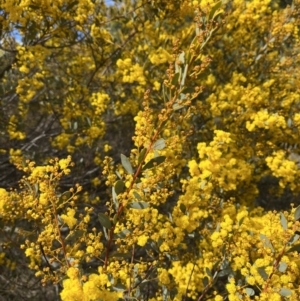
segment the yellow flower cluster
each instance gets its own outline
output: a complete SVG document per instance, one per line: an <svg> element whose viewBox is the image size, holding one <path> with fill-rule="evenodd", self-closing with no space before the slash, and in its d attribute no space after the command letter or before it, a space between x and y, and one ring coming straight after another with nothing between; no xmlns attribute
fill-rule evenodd
<svg viewBox="0 0 300 301"><path fill-rule="evenodd" d="M283 188L284 188L288 185L293 190L297 188L296 179L298 179L299 175L299 169L296 162L288 159L287 160L285 151L281 150L280 150L273 153L272 156L269 156L265 159L268 166L272 172L273 175L279 179L279 185Z"/></svg>
<svg viewBox="0 0 300 301"><path fill-rule="evenodd" d="M213 180L218 182L218 186L226 191L231 190L237 190L237 184L243 182L247 182L250 180L252 167L243 160L243 157L240 157L240 153L238 150L237 143L232 139L230 134L220 130L214 130L215 135L213 141L206 145L206 143L199 143L197 147L199 155L200 161L198 165L199 170L195 168L195 161L191 161L190 165L192 168L191 170L194 176L198 175L204 185L209 177Z"/></svg>
<svg viewBox="0 0 300 301"><path fill-rule="evenodd" d="M93 93L90 99L90 101L92 105L95 109L95 113L96 115L100 115L106 110L107 106L107 104L109 100L110 99L108 94L104 93L97 92L99 93Z"/></svg>
<svg viewBox="0 0 300 301"><path fill-rule="evenodd" d="M123 76L122 77L122 81L125 83L133 83L135 82L142 86L146 85L146 79L144 75L144 71L142 67L138 64L134 64L130 58L126 58L125 60L120 59L117 61L118 73Z"/></svg>
<svg viewBox="0 0 300 301"><path fill-rule="evenodd" d="M272 131L277 128L286 128L286 123L284 117L277 114L272 114L270 115L267 110L263 110L256 113L252 116L249 118L254 121L247 121L246 126L247 130L251 132L253 132L254 131L256 127L260 129L264 129Z"/></svg>
<svg viewBox="0 0 300 301"><path fill-rule="evenodd" d="M12 115L10 118L8 128L7 130L9 134L11 140L12 139L16 139L21 140L25 139L25 134L20 131L17 130L17 117L16 115Z"/></svg>
<svg viewBox="0 0 300 301"><path fill-rule="evenodd" d="M108 279L108 276L100 271L99 270L99 274L90 274L84 283L81 279L80 274L78 268L70 267L67 272L68 279L64 280L63 284L64 288L63 292L60 295L63 301L80 300L88 301L103 300L108 300L117 301L121 296L122 298L122 293L112 292L108 291L106 288L112 286Z"/></svg>
<svg viewBox="0 0 300 301"><path fill-rule="evenodd" d="M117 101L115 105L114 111L116 115L123 115L130 114L134 116L138 113L139 109L139 104L137 101L130 99L129 99L125 101Z"/></svg>
<svg viewBox="0 0 300 301"><path fill-rule="evenodd" d="M77 222L77 219L74 217L76 212L75 211L73 208L68 208L67 210L67 214L62 214L61 217L66 224L67 224L70 229L73 229L75 226Z"/></svg>
<svg viewBox="0 0 300 301"><path fill-rule="evenodd" d="M5 205L7 201L8 196L8 192L3 188L0 188L0 216L1 214L5 209Z"/></svg>
<svg viewBox="0 0 300 301"><path fill-rule="evenodd" d="M232 228L233 222L229 216L229 215L226 214L224 217L224 221L220 223L220 225L218 231L214 232L211 237L212 242L212 246L215 248L217 248L221 247L226 239L230 239L232 236L231 231L232 233Z"/></svg>
<svg viewBox="0 0 300 301"><path fill-rule="evenodd" d="M149 56L149 58L152 64L157 65L163 64L172 61L172 56L164 49L160 47L160 48L157 49L156 52L151 53Z"/></svg>

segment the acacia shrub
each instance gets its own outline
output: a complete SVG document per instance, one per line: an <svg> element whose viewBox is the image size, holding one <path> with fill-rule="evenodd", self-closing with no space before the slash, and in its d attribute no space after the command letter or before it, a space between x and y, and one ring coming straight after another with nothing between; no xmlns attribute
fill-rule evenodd
<svg viewBox="0 0 300 301"><path fill-rule="evenodd" d="M64 175L72 179L71 157L45 160L40 165L25 159L14 160L14 155L20 155L20 150L11 151L11 158L27 176L22 179L20 190L12 191L1 190L1 218L6 225L16 225L19 220L27 220L22 226L27 238L21 245L30 261L29 265L44 282L62 283L61 299L65 300L96 299L180 300L184 299L241 300L298 300L298 246L299 208L279 213L265 211L254 206L260 181L271 174L279 180L273 187L274 193L278 195L288 188L294 195L298 193L297 139L298 135L297 93L298 3L282 9L277 1L233 1L229 3L196 1L191 5L187 2L176 5L159 2L150 5L146 2L135 20L110 22L101 29L97 20L84 18L93 7L92 3L57 7L69 22L54 25L71 26L68 32L65 26L59 35L54 29L47 45L24 39L25 46L18 46L18 73L37 72L15 86L19 100L15 109L20 115L12 125L22 122L35 111L33 106L46 106L45 117L54 106L57 113L54 124L60 129L51 142L54 150L72 153L78 167L83 150L95 143L89 156L100 147L97 142L104 134L107 116L132 113L136 122L133 149L120 158L121 164L115 165L110 157L103 158L102 148L94 162L102 167L103 181L109 189L101 193L102 200L84 192L73 176L74 187L65 191L59 187ZM173 32L168 30L157 39L155 33L162 28L168 28L177 23L179 16L191 16L196 9L196 38L193 24L174 27L177 38L170 47ZM49 103L37 98L35 92L43 88L38 69L45 70L47 85L55 84L59 93L52 93ZM98 69L89 63L101 61L106 52L116 59ZM79 43L80 38L89 32L99 44ZM26 138L26 133L7 127L12 139ZM45 11L35 7L26 19L34 19ZM111 8L126 14L126 4ZM83 10L89 10L82 18L71 15ZM162 21L153 24L146 19L150 15ZM131 39L126 40L118 28L122 27ZM168 61L172 62L165 77L163 71ZM62 72L55 79L53 65ZM97 116L90 125L88 120L95 112ZM82 28L84 34L80 35L73 27ZM74 46L65 42L69 37L74 40ZM73 87L64 95L64 88L69 85ZM93 76L93 85L88 78L89 70ZM154 87L145 93L147 85ZM72 55L75 61L65 60ZM103 152L110 147L103 144ZM119 48L118 39L123 42Z"/></svg>

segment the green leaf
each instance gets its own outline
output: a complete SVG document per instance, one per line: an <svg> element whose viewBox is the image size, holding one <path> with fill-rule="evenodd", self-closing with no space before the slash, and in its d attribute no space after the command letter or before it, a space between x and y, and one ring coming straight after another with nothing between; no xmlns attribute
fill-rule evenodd
<svg viewBox="0 0 300 301"><path fill-rule="evenodd" d="M131 258L131 253L125 253L117 252L113 252L109 255L114 258L118 258L122 259Z"/></svg>
<svg viewBox="0 0 300 301"><path fill-rule="evenodd" d="M142 169L145 171L146 170L152 168L156 165L156 166L164 162L166 158L165 156L159 156L157 157L156 157L152 159L144 165Z"/></svg>
<svg viewBox="0 0 300 301"><path fill-rule="evenodd" d="M70 241L74 242L78 240L79 238L83 237L83 236L85 232L84 230L74 230L76 231L72 231L66 238L66 241L70 242Z"/></svg>
<svg viewBox="0 0 300 301"><path fill-rule="evenodd" d="M117 283L116 285L112 287L112 290L115 291L122 292L126 290L127 288L126 286L120 283Z"/></svg>
<svg viewBox="0 0 300 301"><path fill-rule="evenodd" d="M131 233L131 231L127 229L125 229L115 234L115 237L119 238L123 238L122 239L126 237L127 235Z"/></svg>
<svg viewBox="0 0 300 301"><path fill-rule="evenodd" d="M99 213L98 215L98 219L102 226L108 229L111 229L112 225L110 220L108 216L103 213Z"/></svg>
<svg viewBox="0 0 300 301"><path fill-rule="evenodd" d="M142 201L142 197L135 191L134 190L133 194L135 198L139 201Z"/></svg>
<svg viewBox="0 0 300 301"><path fill-rule="evenodd" d="M118 195L124 192L126 188L124 182L120 180L118 180L115 185L114 187L115 189L116 194Z"/></svg>
<svg viewBox="0 0 300 301"><path fill-rule="evenodd" d="M270 240L269 239L269 238L262 234L260 234L260 238L263 242L265 247L270 248L274 254L275 250Z"/></svg>
<svg viewBox="0 0 300 301"><path fill-rule="evenodd" d="M192 61L191 60L192 55L190 51L189 51L187 55L186 60L188 64Z"/></svg>
<svg viewBox="0 0 300 301"><path fill-rule="evenodd" d="M217 10L221 8L222 4L222 1L218 1L220 2L217 2L213 8L211 10L208 17L208 21L215 18L215 14Z"/></svg>
<svg viewBox="0 0 300 301"><path fill-rule="evenodd" d="M173 108L174 111L180 110L180 109L184 108L184 105L181 105L177 103L174 103L172 108Z"/></svg>
<svg viewBox="0 0 300 301"><path fill-rule="evenodd" d="M257 268L257 270L261 277L265 280L269 279L268 278L268 274L266 272L264 267L261 267Z"/></svg>
<svg viewBox="0 0 300 301"><path fill-rule="evenodd" d="M294 220L297 221L300 219L300 206L298 206L295 211L294 216Z"/></svg>
<svg viewBox="0 0 300 301"><path fill-rule="evenodd" d="M70 191L66 191L59 196L58 204L56 205L61 205L66 202L67 202L68 199L71 198L72 194Z"/></svg>
<svg viewBox="0 0 300 301"><path fill-rule="evenodd" d="M117 171L115 171L115 172L119 179L123 179L122 178L121 174Z"/></svg>
<svg viewBox="0 0 300 301"><path fill-rule="evenodd" d="M206 275L202 280L204 287L207 287L209 284L209 279Z"/></svg>
<svg viewBox="0 0 300 301"><path fill-rule="evenodd" d="M158 139L153 145L153 149L156 150L161 150L165 148L166 144L164 139L162 138Z"/></svg>
<svg viewBox="0 0 300 301"><path fill-rule="evenodd" d="M289 250L286 251L288 252L295 252L295 251L299 253L300 253L300 245L299 244L297 245L292 246Z"/></svg>
<svg viewBox="0 0 300 301"><path fill-rule="evenodd" d="M211 277L212 277L212 273L210 269L207 267L205 269L207 275Z"/></svg>
<svg viewBox="0 0 300 301"><path fill-rule="evenodd" d="M140 164L143 160L144 162L146 151L148 150L146 148L142 149L142 150L139 155L138 160L138 164Z"/></svg>
<svg viewBox="0 0 300 301"><path fill-rule="evenodd" d="M250 296L254 296L255 295L255 291L251 288L246 288L245 290L247 295Z"/></svg>
<svg viewBox="0 0 300 301"><path fill-rule="evenodd" d="M121 154L121 161L122 165L128 173L132 175L134 172L131 164L129 160L125 155Z"/></svg>
<svg viewBox="0 0 300 301"><path fill-rule="evenodd" d="M157 244L158 248L163 244L164 240L163 238L159 237L157 241Z"/></svg>
<svg viewBox="0 0 300 301"><path fill-rule="evenodd" d="M230 263L227 259L224 259L221 264L220 267L221 270L226 269L229 267Z"/></svg>
<svg viewBox="0 0 300 301"><path fill-rule="evenodd" d="M149 204L145 202L141 201L143 202L133 202L128 204L128 207L134 209L144 209L149 207Z"/></svg>
<svg viewBox="0 0 300 301"><path fill-rule="evenodd" d="M287 297L292 295L292 291L290 289L286 288L281 288L279 292L279 294L283 297Z"/></svg>
<svg viewBox="0 0 300 301"><path fill-rule="evenodd" d="M283 273L285 272L288 266L285 262L280 262L278 268L279 271Z"/></svg>
<svg viewBox="0 0 300 301"><path fill-rule="evenodd" d="M113 218L113 224L115 225L117 223L118 219L118 214L116 213Z"/></svg>
<svg viewBox="0 0 300 301"><path fill-rule="evenodd" d="M178 85L179 81L180 73L178 72L177 74L176 72L172 79L171 84L174 85Z"/></svg>
<svg viewBox="0 0 300 301"><path fill-rule="evenodd" d="M218 277L223 277L229 275L232 271L232 269L231 268L227 268L225 269L224 269L218 273Z"/></svg>
<svg viewBox="0 0 300 301"><path fill-rule="evenodd" d="M186 63L185 62L185 52L184 51L182 52L181 53L178 57L178 61L182 64Z"/></svg>
<svg viewBox="0 0 300 301"><path fill-rule="evenodd" d="M112 187L112 196L113 202L115 206L115 208L117 211L119 207L119 203L117 199L117 195L115 191L115 187Z"/></svg>
<svg viewBox="0 0 300 301"><path fill-rule="evenodd" d="M179 207L181 211L181 212L185 214L186 212L186 207L182 202Z"/></svg>
<svg viewBox="0 0 300 301"><path fill-rule="evenodd" d="M298 234L294 234L290 239L288 243L291 245L297 241L299 239L300 235Z"/></svg>
<svg viewBox="0 0 300 301"><path fill-rule="evenodd" d="M286 218L282 212L280 212L280 221L282 226L284 230L287 230L288 228L288 223Z"/></svg>
<svg viewBox="0 0 300 301"><path fill-rule="evenodd" d="M188 64L186 64L184 70L181 81L181 87L183 87L185 83L186 78L188 69Z"/></svg>

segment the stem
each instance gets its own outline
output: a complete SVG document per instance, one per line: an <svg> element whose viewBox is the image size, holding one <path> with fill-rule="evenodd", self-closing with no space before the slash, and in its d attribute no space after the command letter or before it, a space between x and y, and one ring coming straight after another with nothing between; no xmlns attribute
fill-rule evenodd
<svg viewBox="0 0 300 301"><path fill-rule="evenodd" d="M160 133L161 132L164 121L161 121L155 133L151 139L150 145L148 147L144 156L144 157L139 164L136 171L133 176L132 180L129 187L127 188L126 193L126 197L124 198L127 198L135 183L142 170L143 164L147 156L150 152L152 148L152 147ZM104 263L104 271L106 270L109 262L109 255L113 240L115 228L115 223L110 230L109 234L109 238L106 249L106 253ZM124 209L124 204L123 202L118 209L116 216L117 216L116 220L120 220L119 219ZM177 92L170 103L174 103L176 101L178 94L178 92ZM171 110L168 115L166 121L169 117L169 116L172 112Z"/></svg>
<svg viewBox="0 0 300 301"><path fill-rule="evenodd" d="M281 260L281 259L283 256L285 252L286 247L287 245L285 244L282 250L276 259L274 264L273 265L273 269L270 275L269 275L263 290L263 292L266 292L269 286L270 281L272 277L275 273L276 272Z"/></svg>
<svg viewBox="0 0 300 301"><path fill-rule="evenodd" d="M59 222L57 216L56 208L54 203L55 202L51 201L53 208L53 212L55 224L59 238L59 240L61 244L64 257L66 264L69 269L70 265L70 264L67 258L66 253L66 248L64 240L61 234L60 228L59 226Z"/></svg>

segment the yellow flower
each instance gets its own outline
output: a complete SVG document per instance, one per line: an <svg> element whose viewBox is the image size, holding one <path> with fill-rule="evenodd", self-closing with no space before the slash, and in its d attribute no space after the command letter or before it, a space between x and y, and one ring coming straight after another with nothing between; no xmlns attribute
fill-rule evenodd
<svg viewBox="0 0 300 301"><path fill-rule="evenodd" d="M71 229L76 225L77 221L77 220L74 216L76 212L75 209L71 208L68 208L67 211L67 215L63 214L62 213L61 217L66 224L67 224L70 229Z"/></svg>
<svg viewBox="0 0 300 301"><path fill-rule="evenodd" d="M67 271L67 275L70 279L74 279L78 278L79 272L78 268L72 267L70 267Z"/></svg>
<svg viewBox="0 0 300 301"><path fill-rule="evenodd" d="M169 274L167 270L165 269L158 269L159 274L158 278L160 282L164 285L168 285L170 282Z"/></svg>
<svg viewBox="0 0 300 301"><path fill-rule="evenodd" d="M226 288L230 295L231 294L235 294L236 292L236 286L234 282L235 281L230 281L226 286Z"/></svg>
<svg viewBox="0 0 300 301"><path fill-rule="evenodd" d="M0 189L0 213L4 208L4 206L6 202L8 197L8 193L5 189L1 188Z"/></svg>
<svg viewBox="0 0 300 301"><path fill-rule="evenodd" d="M139 236L138 239L137 243L138 245L144 247L147 242L149 237L148 236L148 235L143 234Z"/></svg>
<svg viewBox="0 0 300 301"><path fill-rule="evenodd" d="M63 301L86 300L84 299L84 295L81 284L79 280L80 279L67 279L63 281L63 289L60 295L62 300Z"/></svg>

